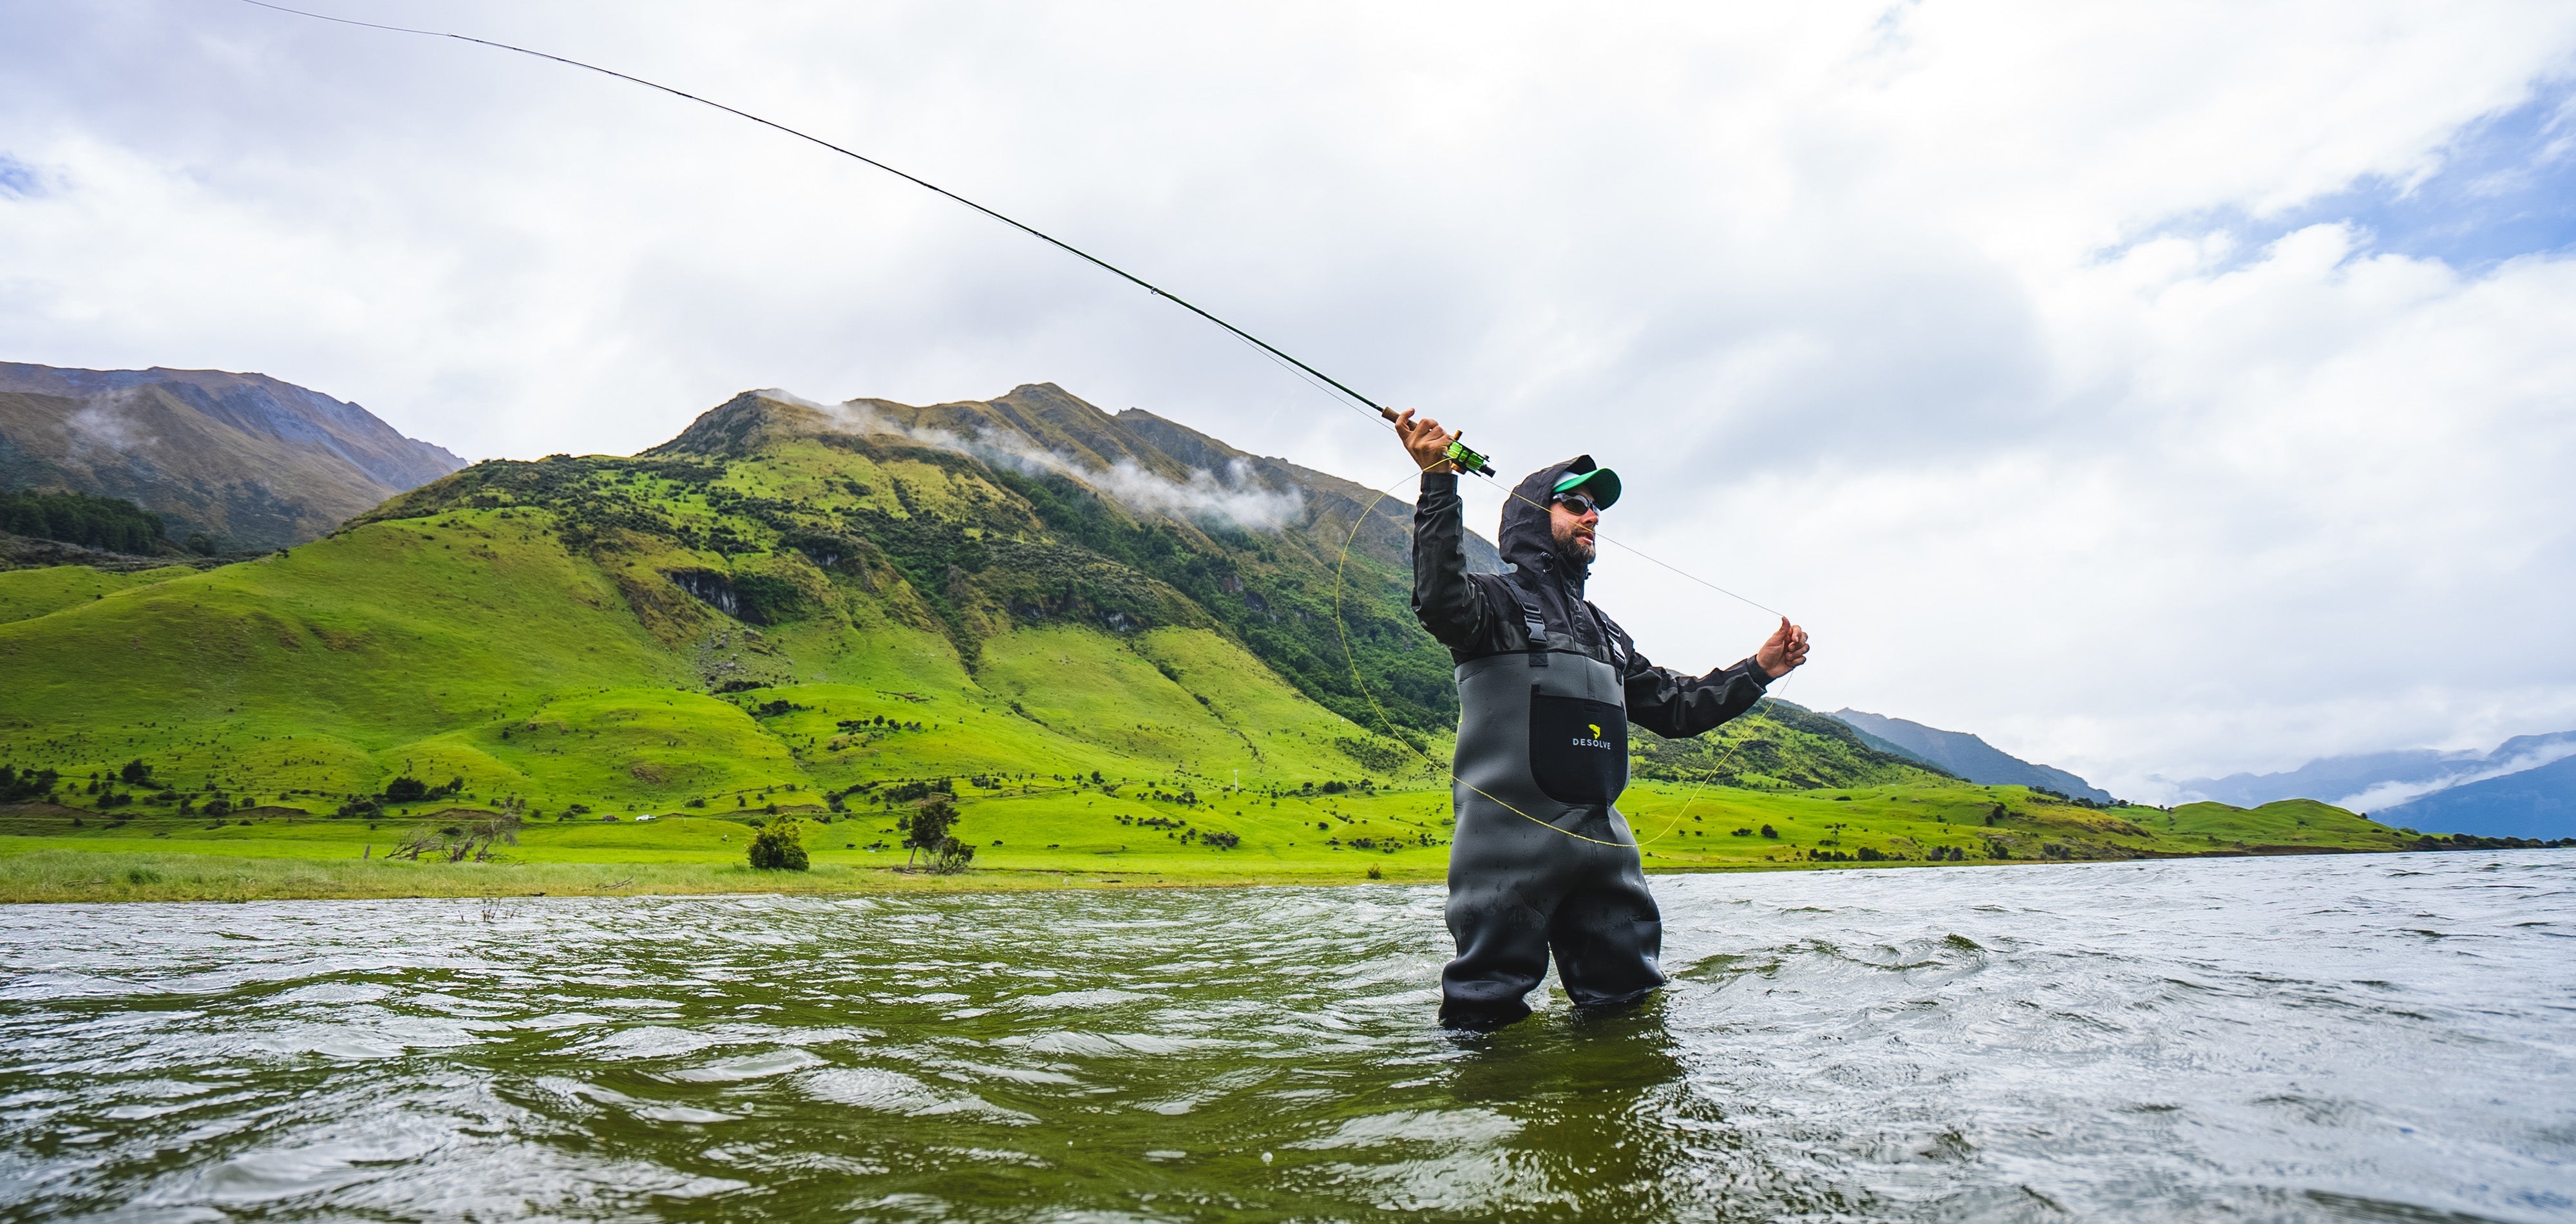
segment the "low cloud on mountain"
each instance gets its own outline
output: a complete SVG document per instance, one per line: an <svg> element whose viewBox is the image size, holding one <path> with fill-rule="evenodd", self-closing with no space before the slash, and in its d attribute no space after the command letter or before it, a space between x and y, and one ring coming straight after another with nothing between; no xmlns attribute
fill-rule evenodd
<svg viewBox="0 0 2576 1224"><path fill-rule="evenodd" d="M1304 495L1293 486L1275 490L1259 483L1243 460L1231 460L1223 477L1205 469L1192 469L1186 482L1175 481L1122 458L1101 469L1037 446L1019 435L995 432L968 435L894 421L861 400L828 406L775 388L759 393L826 412L853 433L889 433L1027 473L1071 476L1140 514L1211 520L1253 530L1275 531L1299 521L1305 515Z"/></svg>

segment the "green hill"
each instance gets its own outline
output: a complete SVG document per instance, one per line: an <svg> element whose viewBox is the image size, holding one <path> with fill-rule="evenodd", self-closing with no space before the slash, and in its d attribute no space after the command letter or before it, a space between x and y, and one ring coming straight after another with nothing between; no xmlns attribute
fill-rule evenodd
<svg viewBox="0 0 2576 1224"><path fill-rule="evenodd" d="M14 681L0 696L0 759L83 779L142 759L163 786L324 809L413 778L539 809L652 810L750 792L843 790L875 780L987 772L1218 779L1268 787L1421 774L1453 709L1445 657L1412 622L1402 598L1405 503L1273 461L1267 473L1167 422L1153 428L1235 468L1224 481L1166 455L1141 428L1041 386L986 404L827 410L754 394L736 398L646 456L484 463L402 496L317 542L213 571L105 575L68 566L0 574L0 650ZM1355 683L1334 618L1335 568L1358 522L1343 595L1350 641L1371 692Z"/></svg>
<svg viewBox="0 0 2576 1224"><path fill-rule="evenodd" d="M746 822L786 810L865 826L819 835L822 868L881 867L892 806L936 787L960 797L987 864L1174 878L1351 878L1357 853L1400 875L1434 872L1445 853L1446 737L1456 715L1448 658L1409 615L1408 502L1224 444L1139 411L1108 415L1048 385L996 399L918 408L872 400L825 408L769 392L740 395L644 455L481 463L389 501L324 539L235 565L108 574L69 565L0 573L0 763L15 770L12 850L139 849L232 857L346 858L441 810L523 813L518 859L597 858L608 843L678 862L739 860L731 835L671 816ZM1854 819L1886 833L1881 862L2044 856L2010 830L1965 831L1962 815L2043 802L2011 788L1977 788L1869 746L1841 722L1773 701L1715 735L1677 744L1640 736L1634 811L1674 814L1659 867L1835 862ZM2068 808L2051 858L2131 845L2131 824ZM2185 808L2148 836L2155 852L2198 853L2218 826ZM2262 843L2326 845L2375 830L2325 820Z"/></svg>

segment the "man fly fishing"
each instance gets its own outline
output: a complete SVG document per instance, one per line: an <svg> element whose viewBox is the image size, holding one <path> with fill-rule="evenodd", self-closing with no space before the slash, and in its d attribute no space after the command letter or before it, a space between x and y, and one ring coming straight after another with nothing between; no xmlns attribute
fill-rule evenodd
<svg viewBox="0 0 2576 1224"><path fill-rule="evenodd" d="M1468 574L1452 434L1409 410L1394 418L1397 431L1422 474L1414 526L1414 607L1421 624L1454 655L1461 707L1454 771L1455 824L1445 917L1458 954L1443 970L1440 1021L1445 1027L1478 1030L1500 1027L1530 1014L1523 997L1543 979L1552 952L1566 991L1578 1007L1609 1008L1640 1000L1660 985L1660 914L1642 872L1640 851L1614 801L1627 785L1629 723L1669 738L1697 736L1750 709L1773 681L1806 661L1808 636L1785 618L1753 657L1696 678L1655 666L1638 654L1628 634L1584 598L1599 515L1620 497L1618 475L1583 455L1524 477L1503 508L1497 542L1511 574Z"/></svg>

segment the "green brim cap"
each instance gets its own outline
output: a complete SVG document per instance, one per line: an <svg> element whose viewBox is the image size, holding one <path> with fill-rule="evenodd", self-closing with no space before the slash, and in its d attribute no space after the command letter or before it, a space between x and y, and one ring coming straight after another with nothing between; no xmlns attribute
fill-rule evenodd
<svg viewBox="0 0 2576 1224"><path fill-rule="evenodd" d="M1612 469L1596 468L1587 472L1568 474L1553 486L1552 495L1560 495L1585 485L1599 508L1608 509L1619 499L1621 492L1620 479Z"/></svg>

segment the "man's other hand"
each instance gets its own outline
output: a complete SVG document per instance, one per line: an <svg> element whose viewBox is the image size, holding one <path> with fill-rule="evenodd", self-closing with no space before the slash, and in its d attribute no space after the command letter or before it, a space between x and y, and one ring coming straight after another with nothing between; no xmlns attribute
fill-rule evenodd
<svg viewBox="0 0 2576 1224"><path fill-rule="evenodd" d="M1396 418L1394 425L1405 448L1418 468L1425 473L1455 472L1456 468L1449 460L1446 453L1450 442L1464 435L1445 432L1436 420L1428 418L1414 421L1415 409L1406 409Z"/></svg>
<svg viewBox="0 0 2576 1224"><path fill-rule="evenodd" d="M1778 679L1805 662L1810 647L1807 632L1783 617L1779 626L1754 656L1754 660L1771 679Z"/></svg>

